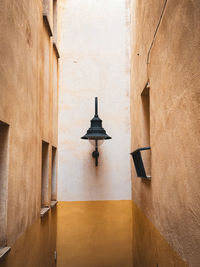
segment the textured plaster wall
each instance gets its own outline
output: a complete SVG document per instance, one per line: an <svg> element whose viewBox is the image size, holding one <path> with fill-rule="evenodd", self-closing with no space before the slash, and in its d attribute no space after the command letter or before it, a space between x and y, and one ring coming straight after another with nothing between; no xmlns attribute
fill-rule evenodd
<svg viewBox="0 0 200 267"><path fill-rule="evenodd" d="M128 1L122 0L108 0L98 1L88 0L84 1L80 0L60 0L60 40L61 44L60 49L61 58L60 65L60 86L59 109L59 151L58 174L59 179L58 186L58 199L64 201L93 200L106 200L131 199L130 167L130 135L129 104L130 75L129 60L129 8ZM99 165L96 169L94 160L91 155L93 148L87 141L80 139L86 132L89 126L90 119L94 116L94 96L99 97L99 115L103 122L103 126L107 132L113 139L107 141L99 148L100 152Z"/></svg>
<svg viewBox="0 0 200 267"><path fill-rule="evenodd" d="M5 232L6 236L5 244L12 245L18 236L23 232L40 216L41 200L41 175L42 139L49 143L49 171L48 204L50 203L51 155L51 145L57 146L57 117L52 118L52 113L57 110L57 101L53 97L52 75L53 69L52 57L55 52L52 48L52 42L43 23L42 10L42 1L10 1L2 0L0 3L0 35L1 43L0 56L1 60L0 65L0 97L1 101L0 110L0 120L9 125L8 156L9 160L8 173L7 223ZM54 68L54 78L56 71ZM54 84L54 93L56 89ZM52 129L52 120L54 127Z"/></svg>
<svg viewBox="0 0 200 267"><path fill-rule="evenodd" d="M150 132L152 179L150 183L145 182L137 178L132 164L133 201L148 218L168 243L189 266L199 266L200 258L199 250L200 244L200 230L199 226L200 210L200 195L199 190L200 182L199 178L200 124L199 72L200 66L199 60L200 52L199 46L200 38L200 24L198 16L200 9L200 1L132 1L132 57L131 66L132 70L131 103L132 150L146 145L142 137L143 122L141 93L149 79L150 86ZM134 255L145 261L142 254L143 248L142 244L134 250ZM149 266L158 260L153 252L145 263ZM150 226L146 223L145 232L154 235ZM159 267L165 257L160 254ZM142 223L142 219L138 216L138 223ZM146 241L151 247L151 239ZM173 259L168 265L173 267ZM161 246L158 241L157 248Z"/></svg>

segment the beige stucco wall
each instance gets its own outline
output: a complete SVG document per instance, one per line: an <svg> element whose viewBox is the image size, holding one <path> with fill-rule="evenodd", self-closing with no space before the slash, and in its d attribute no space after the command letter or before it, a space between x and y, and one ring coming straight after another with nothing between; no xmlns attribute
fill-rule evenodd
<svg viewBox="0 0 200 267"><path fill-rule="evenodd" d="M11 246L18 236L40 216L41 200L41 159L42 139L49 143L49 186L51 177L51 145L57 146L57 117L52 118L52 114L57 108L56 92L53 97L52 75L53 69L53 56L55 53L52 47L52 40L49 36L43 22L42 10L42 1L7 1L2 0L0 4L0 35L1 43L0 56L1 60L0 65L0 97L1 101L0 110L0 120L9 125L9 140L8 155L9 159L8 176L8 190L7 213L3 215L7 217L6 244ZM48 195L50 198L50 185ZM56 89L54 84L54 93Z"/></svg>
<svg viewBox="0 0 200 267"><path fill-rule="evenodd" d="M60 67L59 125L59 150L58 173L59 180L58 185L58 199L63 201L90 200L106 200L131 199L130 169L130 131L129 108L130 72L129 67L129 12L128 1L122 0L109 0L97 1L89 0L85 1L79 0L60 0L60 52L61 56ZM94 100L95 96L99 97L99 115L103 122L103 126L112 139L105 142L99 149L100 153L99 162L99 166L95 168L95 162L91 155L94 148L86 141L80 139L86 132L94 115Z"/></svg>
<svg viewBox="0 0 200 267"><path fill-rule="evenodd" d="M136 177L134 166L132 166L133 201L142 212L153 224L157 230L186 263L192 266L199 266L200 258L199 250L200 244L200 235L199 220L200 216L199 173L199 152L200 144L199 109L200 105L199 92L200 83L199 76L199 61L200 51L199 46L200 36L199 32L200 26L198 15L200 11L199 1L132 1L132 64L131 109L132 141L132 150L146 145L142 139L143 130L141 93L149 79L150 85L150 124L151 168L152 179L149 184ZM152 253L148 263L150 267L154 261L160 266L161 259L156 261L156 255ZM169 256L166 260L167 267L174 263ZM152 234L150 227L144 230ZM150 248L152 241L146 240ZM142 243L138 250L143 251ZM138 251L134 254L139 257ZM159 241L156 245L159 249Z"/></svg>

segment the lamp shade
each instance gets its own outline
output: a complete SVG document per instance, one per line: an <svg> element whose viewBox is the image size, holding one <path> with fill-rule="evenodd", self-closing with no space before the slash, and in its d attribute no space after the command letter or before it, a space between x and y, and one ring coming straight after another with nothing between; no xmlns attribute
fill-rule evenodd
<svg viewBox="0 0 200 267"><path fill-rule="evenodd" d="M100 140L104 139L106 140L111 139L111 137L107 135L107 134L103 127L102 126L102 120L99 118L98 113L98 107L97 96L95 99L95 115L91 121L91 125L89 129L88 129L86 134L82 137L80 138L83 139Z"/></svg>

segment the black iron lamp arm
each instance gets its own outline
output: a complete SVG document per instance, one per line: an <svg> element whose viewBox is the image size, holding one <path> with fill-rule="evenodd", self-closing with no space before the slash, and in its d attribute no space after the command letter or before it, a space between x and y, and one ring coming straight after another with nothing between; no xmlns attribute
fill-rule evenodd
<svg viewBox="0 0 200 267"><path fill-rule="evenodd" d="M98 166L98 159L99 155L98 148L98 140L95 140L96 145L95 150L94 152L93 150L92 157L95 158L95 165Z"/></svg>
<svg viewBox="0 0 200 267"><path fill-rule="evenodd" d="M141 147L143 148L139 148L134 151L131 153L129 154L132 154L139 151L150 150L152 148L150 147Z"/></svg>
<svg viewBox="0 0 200 267"><path fill-rule="evenodd" d="M95 117L99 116L98 115L98 99L99 98L95 97Z"/></svg>

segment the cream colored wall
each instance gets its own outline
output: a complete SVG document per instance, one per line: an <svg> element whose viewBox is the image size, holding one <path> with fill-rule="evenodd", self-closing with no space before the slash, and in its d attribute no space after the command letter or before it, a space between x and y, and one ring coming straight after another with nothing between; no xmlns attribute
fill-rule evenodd
<svg viewBox="0 0 200 267"><path fill-rule="evenodd" d="M198 15L200 11L199 1L157 1L153 0L148 1L134 0L132 4L132 69L131 104L132 150L146 145L142 139L142 131L143 127L141 93L149 79L150 86L150 133L152 173L152 182L145 182L136 177L134 166L132 165L133 200L144 216L148 218L166 241L180 256L190 266L199 266L200 258L199 250L200 244L200 234L199 225L200 211L199 176L200 168L199 161L200 145L199 108L200 104L199 93L200 82L199 77L200 66L199 62L200 50L198 45L200 40L200 25ZM155 261L159 266L174 266L173 257L166 257L162 253L158 256L150 250L145 262L143 246L134 251L137 262L141 260L149 266L154 266ZM145 234L151 235L152 231L146 222ZM160 241L156 241L154 245L158 248L163 246ZM150 248L153 241L146 239L145 241ZM142 226L144 221L140 216L137 221ZM161 265L165 258L165 265Z"/></svg>
<svg viewBox="0 0 200 267"><path fill-rule="evenodd" d="M122 0L109 0L97 1L89 0L85 1L79 0L60 0L60 52L61 56L60 67L59 125L59 150L58 173L59 180L58 185L58 199L64 201L93 200L106 200L131 199L130 168L130 130L129 107L130 74L129 61L129 10L128 1ZM79 139L86 133L90 123L90 119L94 116L94 98L96 95L99 99L99 115L103 122L103 126L112 139L105 142L99 149L100 153L99 166L95 168L95 162L91 155L93 148L88 141Z"/></svg>
<svg viewBox="0 0 200 267"><path fill-rule="evenodd" d="M5 232L6 238L5 245L13 245L14 241L40 216L41 200L41 173L42 139L49 143L49 186L51 177L51 145L57 146L57 118L54 117L54 128L52 128L52 116L53 110L57 110L57 101L53 101L52 86L52 59L54 52L52 46L52 38L50 38L43 22L43 16L42 1L12 1L2 0L0 4L0 37L1 41L0 58L0 97L1 101L0 110L0 120L9 125L9 143L8 190L7 213L7 223ZM50 198L50 185L48 195Z"/></svg>

